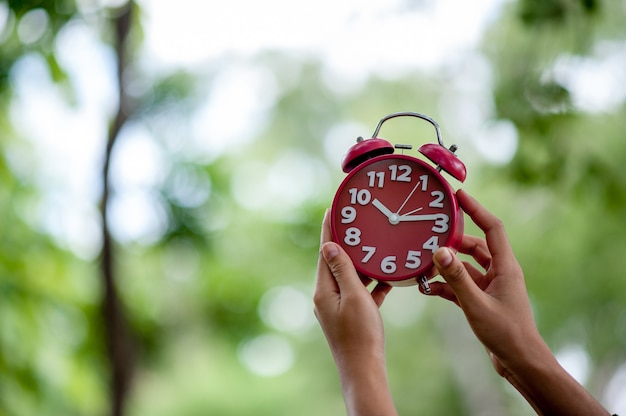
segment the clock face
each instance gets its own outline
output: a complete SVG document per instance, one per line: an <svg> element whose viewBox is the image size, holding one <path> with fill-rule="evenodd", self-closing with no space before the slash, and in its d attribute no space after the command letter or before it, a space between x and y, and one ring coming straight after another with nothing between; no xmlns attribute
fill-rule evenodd
<svg viewBox="0 0 626 416"><path fill-rule="evenodd" d="M422 276L429 278L434 275L432 256L435 250L441 246L451 246L458 249L462 232L462 216L452 188L436 169L425 162L410 156L393 154L376 157L356 167L340 185L333 202L331 220L333 239L345 249L359 272L369 277L392 284L416 284L415 278Z"/></svg>

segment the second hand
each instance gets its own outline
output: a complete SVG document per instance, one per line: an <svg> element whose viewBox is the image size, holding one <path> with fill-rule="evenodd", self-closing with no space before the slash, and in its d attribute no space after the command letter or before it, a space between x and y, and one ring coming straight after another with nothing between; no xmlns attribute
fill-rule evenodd
<svg viewBox="0 0 626 416"><path fill-rule="evenodd" d="M414 213L422 210L423 208L424 207L421 207L402 215L410 215Z"/></svg>
<svg viewBox="0 0 626 416"><path fill-rule="evenodd" d="M400 212L404 207L413 194L416 190L419 185L420 185L421 181L418 181L400 207L395 213L395 214L399 215Z"/></svg>

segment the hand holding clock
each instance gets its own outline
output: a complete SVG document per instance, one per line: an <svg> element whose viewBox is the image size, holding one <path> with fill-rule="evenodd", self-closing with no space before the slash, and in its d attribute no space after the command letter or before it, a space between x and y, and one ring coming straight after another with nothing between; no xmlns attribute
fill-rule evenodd
<svg viewBox="0 0 626 416"><path fill-rule="evenodd" d="M452 251L442 247L435 253L434 262L447 283L432 282L430 295L436 295L449 300L460 306L476 336L486 347L497 373L508 380L526 399L538 414L563 415L605 415L609 414L583 387L562 368L542 338L535 324L526 289L522 270L515 257L505 232L502 222L483 207L467 193L461 190L456 194L460 205L485 234L485 240L465 235L459 251L472 257L485 269L484 273L468 263L461 262Z"/></svg>
<svg viewBox="0 0 626 416"><path fill-rule="evenodd" d="M539 414L596 415L610 415L599 403L561 367L539 334L533 318L522 272L509 243L502 223L462 189L455 194L461 207L485 234L485 239L464 235L459 251L473 257L485 272L458 259L452 250L442 246L435 252L434 261L445 282L431 282L431 294L449 300L460 306L477 338L484 344L498 373L513 385ZM396 414L387 382L384 354L384 340L382 322L378 309L390 287L380 283L370 293L362 283L350 259L342 248L331 241L327 215L323 225L317 281L314 298L315 313L323 329L339 371L343 395L350 415Z"/></svg>
<svg viewBox="0 0 626 416"><path fill-rule="evenodd" d="M396 415L395 409L387 383L384 349L384 334L382 320L378 309L391 287L381 282L370 293L358 275L349 257L341 247L332 241L328 210L322 226L320 255L318 262L317 278L314 297L315 313L327 339L339 372L342 389L349 415Z"/></svg>

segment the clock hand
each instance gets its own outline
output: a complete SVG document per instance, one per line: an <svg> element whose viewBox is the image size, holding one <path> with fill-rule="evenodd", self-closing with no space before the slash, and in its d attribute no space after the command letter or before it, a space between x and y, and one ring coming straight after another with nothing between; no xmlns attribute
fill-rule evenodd
<svg viewBox="0 0 626 416"><path fill-rule="evenodd" d="M442 220L446 218L446 214L432 214L412 215L406 214L398 217L398 221L419 221L438 220Z"/></svg>
<svg viewBox="0 0 626 416"><path fill-rule="evenodd" d="M384 204L377 199L372 200L372 205L373 205L382 213L388 218L393 214Z"/></svg>
<svg viewBox="0 0 626 416"><path fill-rule="evenodd" d="M402 215L404 216L412 214L419 211L423 209L423 207L421 207L411 211L404 214Z"/></svg>
<svg viewBox="0 0 626 416"><path fill-rule="evenodd" d="M404 201L400 207L395 213L399 215L400 212L404 207L418 187L421 183L421 181L418 181L409 194Z"/></svg>
<svg viewBox="0 0 626 416"><path fill-rule="evenodd" d="M387 217L390 223L394 225L398 223L398 218L400 217L396 214L398 213L393 213L381 202L377 199L376 198L372 201L372 205L373 205L382 213Z"/></svg>

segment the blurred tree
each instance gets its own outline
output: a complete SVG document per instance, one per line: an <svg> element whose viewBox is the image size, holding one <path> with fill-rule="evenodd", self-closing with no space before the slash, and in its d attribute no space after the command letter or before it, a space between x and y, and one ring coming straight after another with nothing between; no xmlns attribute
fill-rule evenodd
<svg viewBox="0 0 626 416"><path fill-rule="evenodd" d="M30 54L40 55L47 66L53 79L67 87L69 80L51 51L57 32L77 13L73 2L12 2L0 2L6 17L1 37L2 51L0 55L0 134L3 151L0 156L0 202L3 221L0 254L0 276L2 320L0 335L0 413L17 415L89 413L99 408L102 403L98 376L104 367L97 352L99 341L93 327L95 293L93 285L83 279L93 272L92 268L58 246L52 238L36 229L37 210L44 209L32 167L32 150L13 128L9 117L12 94L10 79L12 68L21 58Z"/></svg>
<svg viewBox="0 0 626 416"><path fill-rule="evenodd" d="M106 347L111 373L110 398L111 416L123 416L127 398L130 391L135 365L136 349L134 335L130 329L124 305L120 298L117 285L116 258L114 251L114 244L109 227L110 192L111 194L110 176L111 159L115 145L128 119L134 115L135 109L127 93L126 82L124 75L130 68L129 62L132 57L132 51L130 47L129 37L134 20L133 16L134 2L130 0L113 13L111 28L117 69L116 73L117 83L118 107L108 131L102 176L102 196L100 204L102 235L102 246L100 255L101 273L103 289L102 302L102 318L104 322Z"/></svg>
<svg viewBox="0 0 626 416"><path fill-rule="evenodd" d="M1 105L7 110L10 105L11 90L10 73L23 56L34 55L41 56L46 63L51 79L63 89L72 105L75 84L59 63L54 52L57 36L67 24L86 19L98 21L102 42L109 42L115 58L117 83L117 110L111 120L103 156L101 211L102 243L99 259L102 286L99 313L85 300L69 298L67 307L79 308L89 321L87 330L93 335L82 344L71 348L85 347L86 359L102 361L101 345L105 346L106 367L101 363L97 367L85 365L85 378L92 377L90 384L97 385L96 379L104 371L109 373L109 396L110 414L123 415L132 380L138 346L126 312L126 307L117 287L117 257L109 225L111 161L118 138L128 122L138 117L151 117L173 101L189 95L191 78L181 74L166 74L163 79L152 79L154 86L142 95L133 96L127 92L127 85L133 81L133 63L140 37L139 17L135 15L137 7L131 0L118 7L95 9L66 0L46 1L10 1L0 3L6 10L7 19L2 34L2 53L0 57L0 89L3 93ZM31 414L30 407L40 401L25 398L29 391L39 398L50 382L37 374L38 370L34 362L45 349L24 350L24 358L17 368L10 357L15 353L5 347L8 379L19 380L24 390L10 384L7 402L3 407L11 414ZM50 278L57 273L72 276L72 268L80 268L85 275L93 274L89 267L58 248L45 236L40 236L34 231L19 233L34 244L39 241L47 248L38 250L51 259L36 256L36 267ZM25 166L15 166L18 160L3 165L7 207L5 211L10 215L17 207L11 207L11 202L22 201L21 209L31 209L38 191L28 183L35 178L14 178L13 169L24 170ZM33 320L48 320L45 313L54 293L40 293L37 286L25 286L16 292L30 300L24 306L14 303L6 304L13 312L7 320L33 307ZM45 402L35 413L47 414L95 412L104 403L100 392L92 392L73 407L71 401L54 400L60 404L48 408ZM29 151L15 137L10 120L2 119L2 128L7 142L2 144L10 161L20 151ZM19 255L12 254L15 263L6 267L7 288L11 288L11 273L26 281L32 280L32 271L17 266L30 258L25 251ZM170 203L171 223L180 230L171 232L191 234L198 232L185 223L189 209ZM35 331L36 326L28 323L23 320L10 323L7 328L33 328L29 341L36 343L45 335ZM7 256L20 248L6 228L4 234ZM56 352L67 355L70 363L82 357L80 351L73 352L69 350ZM79 379L60 387L70 394L75 385L86 381ZM16 222L27 229L37 225L24 223L23 219ZM60 359L53 353L48 360ZM58 301L58 307L64 307L64 301ZM7 332L6 336L13 338L15 334ZM20 181L26 181L27 187L21 186Z"/></svg>

